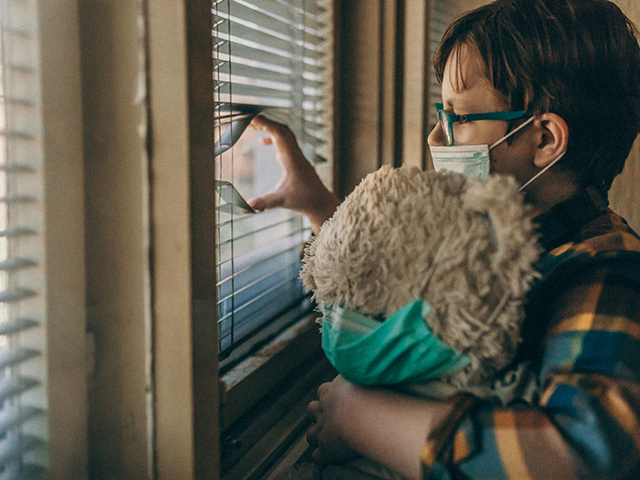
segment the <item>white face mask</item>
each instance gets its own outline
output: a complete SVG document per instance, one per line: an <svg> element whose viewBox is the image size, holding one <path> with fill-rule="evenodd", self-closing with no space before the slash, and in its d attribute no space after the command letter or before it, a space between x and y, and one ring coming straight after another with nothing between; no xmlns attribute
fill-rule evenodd
<svg viewBox="0 0 640 480"><path fill-rule="evenodd" d="M438 146L429 146L435 170L440 171L447 170L460 173L466 176L477 176L485 180L489 172L490 164L490 150L494 148L533 121L534 117L532 117L490 146L486 145ZM528 182L522 188L530 183L535 177Z"/></svg>

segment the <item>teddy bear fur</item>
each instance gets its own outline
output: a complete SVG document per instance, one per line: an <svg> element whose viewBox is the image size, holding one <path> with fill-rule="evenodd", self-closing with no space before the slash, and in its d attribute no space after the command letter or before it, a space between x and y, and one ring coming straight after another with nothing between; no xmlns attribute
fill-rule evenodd
<svg viewBox="0 0 640 480"><path fill-rule="evenodd" d="M425 320L432 333L450 346L470 357L472 361L466 368L446 379L452 385L458 387L485 382L510 363L520 341L520 327L524 317L524 301L532 281L538 275L533 267L541 252L529 214L515 180L511 177L490 175L488 179L467 178L458 173L426 171L407 166L398 168L384 167L368 175L345 200L330 219L323 225L320 234L305 250L301 278L317 302L338 306L382 320L416 298L423 297L433 308Z"/></svg>

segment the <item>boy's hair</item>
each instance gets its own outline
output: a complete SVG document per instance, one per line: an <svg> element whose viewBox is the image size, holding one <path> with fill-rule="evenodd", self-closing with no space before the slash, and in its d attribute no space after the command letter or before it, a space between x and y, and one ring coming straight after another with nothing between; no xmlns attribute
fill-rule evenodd
<svg viewBox="0 0 640 480"><path fill-rule="evenodd" d="M433 60L438 81L442 81L445 64L451 53L460 49L463 44L477 49L485 64L487 77L496 89L503 94L513 110L525 110L532 115L551 111L562 117L569 127L570 142L566 155L559 164L575 173L579 184L607 191L616 175L620 174L640 127L640 49L635 36L636 28L616 5L607 0L498 0L478 8L455 20L446 31Z"/></svg>

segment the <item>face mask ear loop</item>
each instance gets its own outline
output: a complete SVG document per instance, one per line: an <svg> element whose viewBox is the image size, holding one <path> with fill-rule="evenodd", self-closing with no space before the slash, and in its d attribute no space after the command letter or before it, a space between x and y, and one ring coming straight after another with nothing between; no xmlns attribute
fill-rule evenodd
<svg viewBox="0 0 640 480"><path fill-rule="evenodd" d="M497 141L489 147L489 151L510 137L515 134L526 126L533 121L535 117L532 116L526 121Z"/></svg>
<svg viewBox="0 0 640 480"><path fill-rule="evenodd" d="M529 185L536 179L550 168L555 164L564 156L566 152L564 152L560 155L553 161L536 174L518 189L518 191L521 191Z"/></svg>

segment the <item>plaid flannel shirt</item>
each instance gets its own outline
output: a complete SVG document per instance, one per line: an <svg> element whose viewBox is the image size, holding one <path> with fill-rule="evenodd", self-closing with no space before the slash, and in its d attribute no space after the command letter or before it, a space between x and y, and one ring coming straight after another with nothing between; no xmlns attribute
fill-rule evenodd
<svg viewBox="0 0 640 480"><path fill-rule="evenodd" d="M422 452L424 479L493 478L528 479L621 478L640 479L640 238L592 192L587 191L537 219L546 251L539 267L543 277L531 290L517 361L532 360L539 370L540 400L531 405L519 401L505 408L477 399L460 396L458 408L428 440Z"/></svg>

